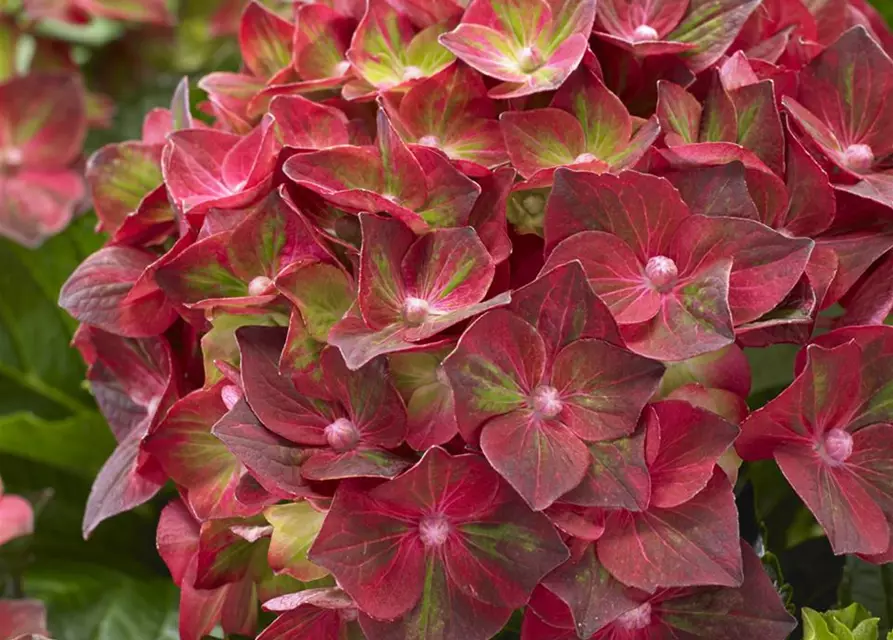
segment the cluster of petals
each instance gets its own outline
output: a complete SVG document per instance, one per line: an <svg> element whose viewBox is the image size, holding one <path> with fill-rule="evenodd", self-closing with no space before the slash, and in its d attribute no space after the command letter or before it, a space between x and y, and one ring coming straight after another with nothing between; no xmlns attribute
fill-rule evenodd
<svg viewBox="0 0 893 640"><path fill-rule="evenodd" d="M90 385L119 445L97 477L86 511L83 531L151 499L170 480L179 492L158 523L158 548L181 592L180 636L197 640L215 628L264 640L392 639L487 640L523 608L523 639L786 638L794 624L753 549L741 541L733 486L739 461L773 458L840 552L879 562L893 559L893 416L893 329L881 324L892 306L893 195L888 183L885 99L893 76L889 35L867 4L842 1L809 8L798 0L440 0L331 0L299 3L280 13L250 1L236 25L244 66L238 73L213 73L198 82L208 98L193 115L185 82L169 107L148 113L142 139L103 147L89 161L86 178L107 244L74 271L59 302L81 325L74 342L88 364ZM743 350L782 343L804 346L793 385L749 416L750 371ZM818 313L834 305L842 309L829 333ZM278 615L266 629L258 629L259 606Z"/></svg>

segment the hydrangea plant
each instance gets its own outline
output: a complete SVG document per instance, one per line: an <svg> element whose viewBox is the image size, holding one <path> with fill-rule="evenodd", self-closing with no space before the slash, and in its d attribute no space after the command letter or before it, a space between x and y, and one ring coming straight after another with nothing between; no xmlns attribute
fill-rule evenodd
<svg viewBox="0 0 893 640"><path fill-rule="evenodd" d="M274 9L255 1L220 12L218 28L237 32L244 66L198 80L206 99L193 114L186 81L169 106L146 114L142 139L104 146L87 163L86 178L108 244L83 262L63 288L59 302L81 325L74 342L89 366L88 383L119 444L97 477L83 519L86 536L106 519L145 503L171 481L179 496L165 508L158 526L157 547L181 592L180 635L198 640L215 628L264 640L488 640L512 623L523 640L785 639L796 624L756 551L740 539L735 487L740 461L774 460L838 552L878 563L893 561L893 329L882 324L893 303L889 281L893 228L887 98L893 79L889 33L862 2L803 3L799 0L579 0L317 0ZM753 373L742 350L780 344L802 346L793 384L751 413L747 403ZM37 141L23 158L50 162Z"/></svg>

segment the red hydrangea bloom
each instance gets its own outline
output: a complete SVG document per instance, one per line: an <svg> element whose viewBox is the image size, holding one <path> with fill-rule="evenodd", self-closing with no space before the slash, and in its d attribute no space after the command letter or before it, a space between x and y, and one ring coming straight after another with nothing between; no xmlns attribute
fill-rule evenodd
<svg viewBox="0 0 893 640"><path fill-rule="evenodd" d="M78 77L67 73L51 74L34 74L16 77L0 83L0 234L28 246L38 246L45 238L62 230L82 205L86 193L82 178L72 166L79 157L87 126L84 89Z"/></svg>
<svg viewBox="0 0 893 640"><path fill-rule="evenodd" d="M400 477L366 491L359 485L347 485L340 491L310 552L311 560L331 570L344 590L353 597L361 611L360 624L371 638L384 638L399 634L429 634L432 623L439 628L438 636L451 640L489 638L504 625L513 608L524 603L541 577L566 559L568 551L545 517L531 511L478 455L452 456L436 447L427 451L419 463Z"/></svg>
<svg viewBox="0 0 893 640"><path fill-rule="evenodd" d="M793 383L777 398L755 413L744 423L742 436L735 446L746 461L773 456L794 489L814 514L826 532L836 553L859 553L887 563L893 556L893 470L888 462L893 426L887 399L893 350L893 329L880 326L843 329L819 337L806 351L806 361Z"/></svg>
<svg viewBox="0 0 893 640"><path fill-rule="evenodd" d="M423 639L484 640L495 636L522 607L524 639L785 638L793 625L754 552L741 542L733 486L741 459L773 458L826 530L835 550L878 562L891 561L890 417L885 412L893 330L880 326L893 305L893 200L885 196L884 103L891 37L863 1L803 4L798 0L645 1L486 0L324 0L295 3L224 2L213 29L237 34L244 65L238 73L213 73L198 82L208 95L205 124L189 114L188 82L180 85L170 107L147 115L142 139L105 146L87 164L87 182L108 243L73 273L59 301L82 325L74 344L84 355L93 392L119 443L90 494L84 525L87 534L104 519L149 500L170 479L179 496L162 514L157 545L181 591L181 636L197 640L213 628L266 640ZM792 386L752 415L750 350L784 342L805 346ZM276 620L260 630L260 603ZM845 310L831 319L818 315L836 303Z"/></svg>

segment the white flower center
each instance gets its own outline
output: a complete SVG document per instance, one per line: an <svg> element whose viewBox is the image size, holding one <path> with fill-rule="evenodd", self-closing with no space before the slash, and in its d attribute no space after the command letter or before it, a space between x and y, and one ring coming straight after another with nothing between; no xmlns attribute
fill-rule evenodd
<svg viewBox="0 0 893 640"><path fill-rule="evenodd" d="M618 617L616 621L619 626L627 630L636 630L643 629L650 625L652 616L652 607L650 603L646 602L638 607L627 612Z"/></svg>
<svg viewBox="0 0 893 640"><path fill-rule="evenodd" d="M633 39L636 41L652 41L658 39L658 32L652 27L646 24L642 24L633 30Z"/></svg>
<svg viewBox="0 0 893 640"><path fill-rule="evenodd" d="M423 517L419 524L419 535L424 545L428 547L434 547L443 545L449 536L451 529L450 524L446 517L440 514L436 514Z"/></svg>
<svg viewBox="0 0 893 640"><path fill-rule="evenodd" d="M249 295L254 296L260 296L269 293L274 284L270 278L265 276L257 276L250 281L248 288Z"/></svg>
<svg viewBox="0 0 893 640"><path fill-rule="evenodd" d="M534 390L531 399L531 403L536 414L547 419L554 418L562 411L563 405L560 395L557 389L548 385L541 385Z"/></svg>
<svg viewBox="0 0 893 640"><path fill-rule="evenodd" d="M874 163L875 158L872 150L869 145L860 143L848 146L844 153L844 159L847 167L856 172L866 172L870 170Z"/></svg>
<svg viewBox="0 0 893 640"><path fill-rule="evenodd" d="M405 323L410 326L416 327L422 325L428 319L430 310L428 302L424 299L413 297L407 297L403 304L403 318Z"/></svg>
<svg viewBox="0 0 893 640"><path fill-rule="evenodd" d="M825 434L823 447L826 458L831 465L835 466L843 464L852 454L853 450L853 438L851 434L839 428L835 428L830 430Z"/></svg>
<svg viewBox="0 0 893 640"><path fill-rule="evenodd" d="M349 420L345 418L339 418L327 426L324 431L328 443L331 448L338 452L344 452L354 449L360 440L360 435L358 430L354 424Z"/></svg>
<svg viewBox="0 0 893 640"><path fill-rule="evenodd" d="M659 291L663 292L672 287L675 282L678 275L678 270L674 261L668 257L662 256L656 256L649 259L645 267L645 275L655 288Z"/></svg>

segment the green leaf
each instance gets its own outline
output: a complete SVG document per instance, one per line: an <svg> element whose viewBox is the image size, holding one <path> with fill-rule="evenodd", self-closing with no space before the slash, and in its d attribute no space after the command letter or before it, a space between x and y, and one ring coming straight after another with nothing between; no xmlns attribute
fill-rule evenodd
<svg viewBox="0 0 893 640"><path fill-rule="evenodd" d="M29 571L25 581L26 592L31 596L39 598L47 604L51 632L55 640L178 640L177 613L178 591L169 579L160 576L147 579L104 567L76 561L58 561L43 562Z"/></svg>
<svg viewBox="0 0 893 640"><path fill-rule="evenodd" d="M99 246L101 238L92 231L93 218L78 219L66 233L51 239L39 250L29 250L7 241L0 241L0 415L18 412L30 412L45 419L59 419L90 410L94 405L83 389L84 366L80 357L69 345L76 323L57 306L58 292L66 278L83 259Z"/></svg>
<svg viewBox="0 0 893 640"><path fill-rule="evenodd" d="M48 421L26 411L0 416L0 453L12 454L31 461L45 464L83 476L91 480L114 448L115 442L103 417L98 412L83 412L62 420Z"/></svg>
<svg viewBox="0 0 893 640"><path fill-rule="evenodd" d="M804 625L804 640L878 640L878 618L872 618L870 613L860 604L854 603L844 609L832 610L822 613L809 608L804 608L802 613Z"/></svg>
<svg viewBox="0 0 893 640"><path fill-rule="evenodd" d="M859 603L874 615L880 617L879 626L882 634L890 632L893 627L893 564L879 565L871 564L854 556L849 556L847 560L839 591L839 598L842 603Z"/></svg>

